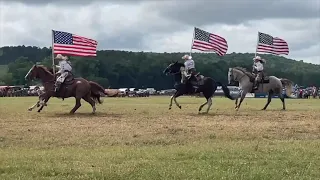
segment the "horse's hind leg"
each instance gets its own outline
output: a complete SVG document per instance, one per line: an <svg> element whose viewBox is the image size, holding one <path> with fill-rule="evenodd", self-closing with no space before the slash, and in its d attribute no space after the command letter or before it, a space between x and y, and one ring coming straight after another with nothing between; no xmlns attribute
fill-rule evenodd
<svg viewBox="0 0 320 180"><path fill-rule="evenodd" d="M173 94L170 99L169 110L172 108L172 104L174 96Z"/></svg>
<svg viewBox="0 0 320 180"><path fill-rule="evenodd" d="M286 109L284 96L283 95L282 93L279 93L279 97L282 102L283 107L282 110L285 110Z"/></svg>
<svg viewBox="0 0 320 180"><path fill-rule="evenodd" d="M208 100L208 105L206 113L208 113L212 105L212 98L210 98L212 97L208 98L207 102Z"/></svg>
<svg viewBox="0 0 320 180"><path fill-rule="evenodd" d="M206 99L206 102L204 104L200 105L199 110L198 108L198 113L200 113L200 112L204 106L208 104L208 108L206 112L207 114L212 104L212 101L211 97L213 94L212 95L208 95L208 94L203 92L204 95Z"/></svg>
<svg viewBox="0 0 320 180"><path fill-rule="evenodd" d="M92 107L92 114L95 114L96 111L95 102L88 94L87 96L83 97L84 100L89 103Z"/></svg>
<svg viewBox="0 0 320 180"><path fill-rule="evenodd" d="M272 98L273 93L274 94L272 90L270 90L268 94L268 99L266 104L262 110L266 110L266 109L270 103Z"/></svg>
<svg viewBox="0 0 320 180"><path fill-rule="evenodd" d="M74 107L70 112L70 114L74 114L77 109L81 106L81 101L80 103L81 99L82 98L76 97L76 103Z"/></svg>
<svg viewBox="0 0 320 180"><path fill-rule="evenodd" d="M207 101L201 105L200 106L198 110L198 113L200 113L203 107L207 104L208 104L208 98Z"/></svg>

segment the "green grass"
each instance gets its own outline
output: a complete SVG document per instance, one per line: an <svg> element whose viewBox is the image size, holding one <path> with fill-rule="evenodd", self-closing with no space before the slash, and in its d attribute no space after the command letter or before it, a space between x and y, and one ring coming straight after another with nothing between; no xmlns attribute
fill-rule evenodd
<svg viewBox="0 0 320 180"><path fill-rule="evenodd" d="M320 118L318 110L320 106L319 100L287 100L287 111L280 111L281 103L279 99L274 99L267 111L260 111L267 99L254 99L246 98L239 112L234 111L234 102L223 98L214 98L213 106L208 114L197 114L198 106L204 102L203 98L182 97L177 100L182 106L181 110L174 105L172 110L168 110L169 97L131 98L105 98L103 105L97 106L97 115L91 115L91 107L83 101L82 106L75 115L67 115L74 104L74 98L63 101L53 98L41 113L27 111L27 108L37 101L35 97L27 98L0 98L0 179L132 179L278 179L316 179L320 177Z"/></svg>

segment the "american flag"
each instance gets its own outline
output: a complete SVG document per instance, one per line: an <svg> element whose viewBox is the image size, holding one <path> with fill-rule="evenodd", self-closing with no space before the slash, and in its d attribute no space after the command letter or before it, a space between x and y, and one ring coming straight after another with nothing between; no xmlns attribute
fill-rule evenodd
<svg viewBox="0 0 320 180"><path fill-rule="evenodd" d="M97 50L97 41L84 37L73 34L67 32L57 31L53 30L53 48L54 54L59 54L75 56L96 56Z"/></svg>
<svg viewBox="0 0 320 180"><path fill-rule="evenodd" d="M257 52L268 53L279 55L283 54L284 55L288 55L289 53L289 48L287 42L277 37L272 37L271 35L259 32L258 33L258 39Z"/></svg>
<svg viewBox="0 0 320 180"><path fill-rule="evenodd" d="M192 49L196 49L202 51L212 51L216 52L219 56L221 56L225 55L228 49L228 45L226 40L222 37L205 31L195 27L194 32L194 41L193 39Z"/></svg>

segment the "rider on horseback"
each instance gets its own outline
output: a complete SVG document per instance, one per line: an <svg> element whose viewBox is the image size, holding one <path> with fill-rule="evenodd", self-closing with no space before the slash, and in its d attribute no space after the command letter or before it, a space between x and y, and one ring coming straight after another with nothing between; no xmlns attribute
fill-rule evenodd
<svg viewBox="0 0 320 180"><path fill-rule="evenodd" d="M185 60L184 64L185 66L185 71L183 72L188 82L192 77L192 76L196 75L196 72L194 60L191 59L193 58L189 55L185 55L181 58ZM193 86L195 90L196 93L198 87L197 86Z"/></svg>
<svg viewBox="0 0 320 180"><path fill-rule="evenodd" d="M263 65L266 61L259 56L255 56L257 57L253 58L254 62L253 67L253 74L257 75L256 76L253 87L254 87L255 90L257 90L259 86L260 81L261 82L264 72L263 73L264 68Z"/></svg>
<svg viewBox="0 0 320 180"><path fill-rule="evenodd" d="M59 68L59 71L56 73L61 75L57 78L55 85L55 92L58 92L62 83L63 83L65 79L72 70L71 63L68 61L66 60L69 59L65 56L60 55L62 54L58 54L55 59L59 60L59 65L55 67Z"/></svg>

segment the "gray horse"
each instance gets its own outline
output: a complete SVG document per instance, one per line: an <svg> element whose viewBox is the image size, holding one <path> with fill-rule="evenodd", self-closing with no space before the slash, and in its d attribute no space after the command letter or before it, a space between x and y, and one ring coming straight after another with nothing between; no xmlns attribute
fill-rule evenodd
<svg viewBox="0 0 320 180"><path fill-rule="evenodd" d="M265 76L259 86L257 90L253 90L253 84L255 77L252 73L248 72L245 68L239 67L235 67L233 68L229 68L228 77L229 84L233 81L239 82L239 86L242 92L238 95L242 97L241 98L239 104L238 103L238 99L239 97L236 98L235 105L236 105L234 109L239 110L241 104L247 93L253 92L257 93L258 92L263 92L268 93L268 99L266 104L262 110L266 110L266 109L271 101L273 95L278 94L278 95L282 102L283 106L283 110L285 110L285 102L284 98L282 94L283 84L286 88L286 94L288 97L292 97L292 90L293 82L287 79L278 78L274 76Z"/></svg>

